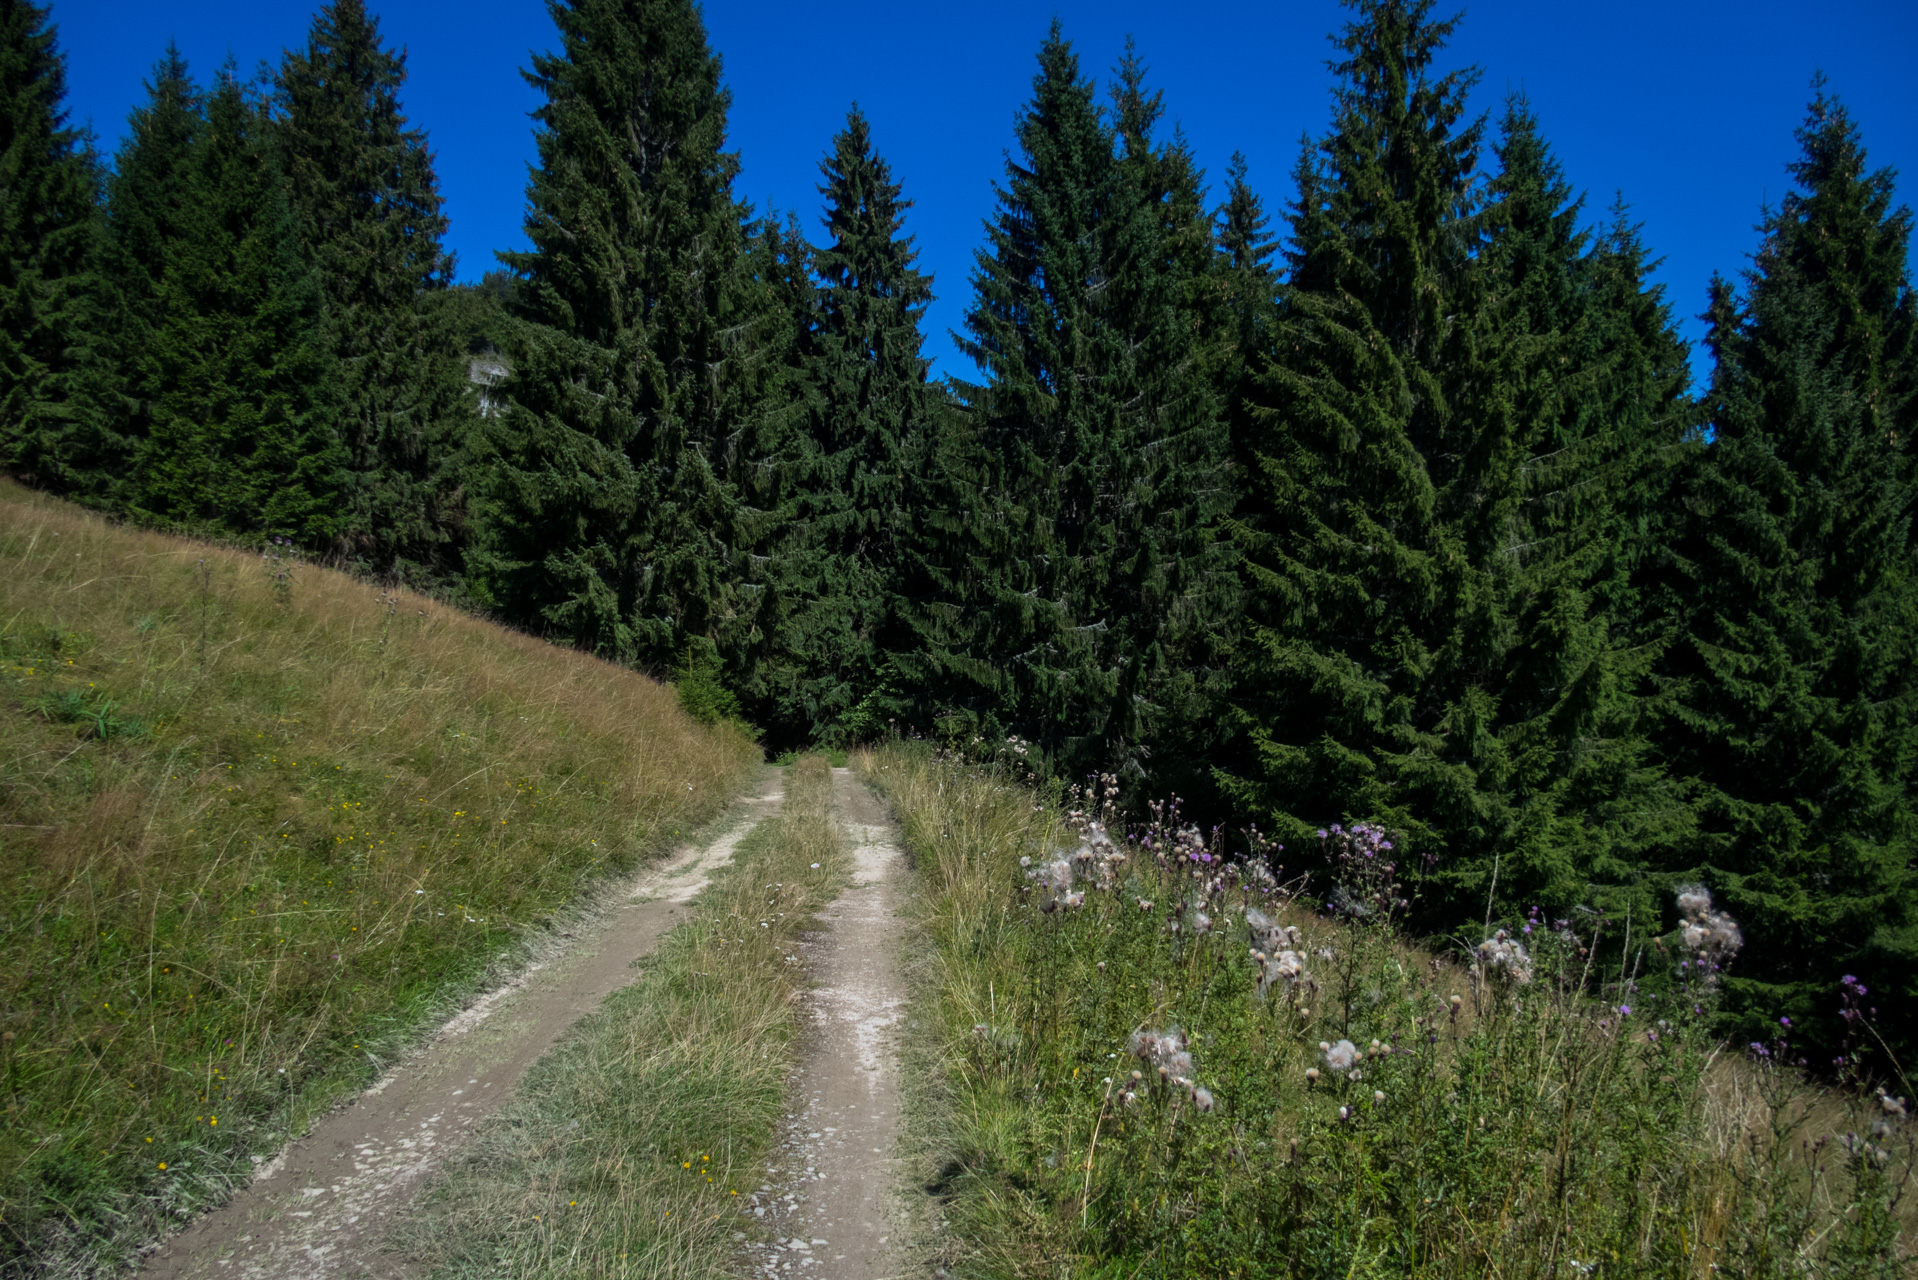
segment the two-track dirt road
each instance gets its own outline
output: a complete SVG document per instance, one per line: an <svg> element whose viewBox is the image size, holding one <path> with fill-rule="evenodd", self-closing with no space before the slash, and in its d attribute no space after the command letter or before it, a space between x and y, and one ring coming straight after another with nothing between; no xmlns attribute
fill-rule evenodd
<svg viewBox="0 0 1918 1280"><path fill-rule="evenodd" d="M613 906L553 955L453 1018L418 1052L265 1166L248 1188L157 1248L140 1273L155 1280L241 1277L245 1280L331 1280L335 1277L413 1277L420 1274L384 1246L402 1208L570 1025L632 979L632 963L649 953L755 825L778 812L784 797L780 773L768 770L740 815L721 835L641 874ZM904 865L891 817L872 793L843 769L835 771L835 808L854 855L854 883L821 913L824 927L803 945L813 982L786 1126L770 1159L769 1182L742 1202L740 1271L766 1275L806 1274L840 1280L883 1280L903 1274L903 1249L894 1216L892 1156L900 1125L895 1027L903 1012L898 906Z"/></svg>

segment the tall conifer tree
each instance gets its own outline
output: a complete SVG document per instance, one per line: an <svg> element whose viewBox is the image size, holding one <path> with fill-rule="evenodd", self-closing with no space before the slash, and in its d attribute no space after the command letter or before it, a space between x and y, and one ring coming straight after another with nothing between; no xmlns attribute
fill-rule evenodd
<svg viewBox="0 0 1918 1280"><path fill-rule="evenodd" d="M1068 772L1111 767L1136 782L1149 772L1154 747L1192 721L1201 705L1215 596L1228 588L1213 530L1226 502L1222 427L1197 313L1211 256L1195 169L1182 146L1151 141L1159 107L1134 59L1122 64L1115 95L1115 125L1103 121L1056 22L1040 52L1033 100L1018 123L1019 151L978 261L963 347L986 377L965 391L986 492L947 531L964 535L944 552L942 592L920 614L929 649L920 664L948 728L1017 732L1035 741L1049 766Z"/></svg>
<svg viewBox="0 0 1918 1280"><path fill-rule="evenodd" d="M1250 633L1240 652L1236 718L1244 736L1221 774L1230 793L1263 824L1294 836L1330 818L1372 816L1412 830L1416 840L1474 823L1477 796L1470 768L1435 738L1471 744L1480 726L1465 720L1444 724L1429 683L1456 637L1456 620L1485 599L1441 507L1469 447L1448 395L1464 334L1455 317L1467 290L1469 213L1481 125L1461 124L1471 73L1432 74L1432 64L1455 24L1430 20L1430 0L1361 0L1341 37L1334 130L1300 157L1288 250L1290 273L1273 360L1259 382L1247 491L1237 528L1245 557Z"/></svg>
<svg viewBox="0 0 1918 1280"><path fill-rule="evenodd" d="M1215 217L1215 246L1222 260L1215 275L1219 283L1220 305L1228 341L1223 350L1219 386L1235 458L1241 458L1252 427L1247 405L1254 392L1252 380L1271 356L1277 310L1278 281L1270 261L1278 248L1261 198L1249 183L1249 167L1242 153L1234 153L1227 175L1226 197Z"/></svg>
<svg viewBox="0 0 1918 1280"><path fill-rule="evenodd" d="M1657 651L1630 580L1652 541L1648 526L1687 434L1683 350L1629 227L1617 225L1597 243L1577 226L1581 208L1522 99L1509 103L1496 142L1497 169L1482 186L1473 177L1482 125L1462 120L1469 72L1436 78L1430 67L1453 25L1430 20L1428 4L1364 0L1343 39L1335 130L1301 161L1287 286L1272 359L1255 396L1248 500L1241 523L1256 630L1242 657L1239 753L1223 772L1230 791L1283 834L1335 819L1378 819L1406 831L1436 869L1424 887L1429 924L1454 925L1463 906L1482 914L1494 876L1504 899L1649 911L1646 861L1683 834L1673 797L1647 745L1647 661Z"/></svg>
<svg viewBox="0 0 1918 1280"><path fill-rule="evenodd" d="M553 0L562 52L535 57L528 79L541 93L539 156L528 190L528 252L501 255L522 280L515 294L527 321L510 390L515 406L492 424L493 462L482 484L480 542L470 560L482 597L516 620L551 630L595 651L664 666L679 661L691 639L713 646L734 672L752 646L759 594L740 588L750 577L751 530L743 528L737 483L779 447L785 411L764 415L752 373L769 322L744 249L744 213L731 196L737 158L723 150L728 99L698 11L688 0Z"/></svg>
<svg viewBox="0 0 1918 1280"><path fill-rule="evenodd" d="M110 347L117 369L114 425L125 440L121 471L152 433L155 408L170 378L163 334L167 327L167 306L181 303L184 296L168 288L172 274L179 269L198 216L194 179L194 154L204 122L205 102L177 46L170 42L147 83L148 101L134 110L107 187L107 245L104 257L120 314Z"/></svg>
<svg viewBox="0 0 1918 1280"><path fill-rule="evenodd" d="M0 463L43 486L101 501L110 495L124 449L102 414L100 340L106 324L98 274L100 167L85 133L69 126L64 104L66 63L47 9L24 0L0 0Z"/></svg>
<svg viewBox="0 0 1918 1280"><path fill-rule="evenodd" d="M1459 545L1483 585L1476 611L1462 619L1453 664L1434 673L1454 708L1475 699L1482 710L1479 741L1456 751L1473 769L1480 829L1450 832L1442 883L1479 904L1495 864L1507 898L1565 908L1580 901L1649 918L1659 910L1643 870L1652 848L1678 834L1668 816L1682 809L1649 756L1645 668L1654 649L1639 643L1622 586L1643 546L1633 513L1664 492L1671 464L1693 424L1683 397L1684 350L1655 291L1648 291L1631 230L1616 224L1597 242L1578 225L1584 201L1573 194L1523 98L1513 98L1501 122L1470 284L1471 330L1454 397L1460 414L1476 425L1464 471L1444 503Z"/></svg>
<svg viewBox="0 0 1918 1280"><path fill-rule="evenodd" d="M897 646L895 596L907 537L908 458L936 409L919 325L931 294L931 279L916 269L912 238L904 233L904 215L911 205L873 145L868 121L855 105L821 165L827 239L812 255L819 283L816 321L809 336L809 378L814 394L807 443L794 483L793 537L787 552L802 580L791 624L792 669L781 692L781 719L811 738L831 740L871 732L882 719L887 650Z"/></svg>
<svg viewBox="0 0 1918 1280"><path fill-rule="evenodd" d="M1892 205L1892 174L1869 169L1856 125L1821 85L1798 136L1803 152L1791 168L1794 187L1768 216L1742 299L1715 280L1708 317L1715 368L1709 398L1712 439L1685 475L1682 522L1664 583L1682 632L1665 659L1671 711L1659 740L1673 773L1695 786L1698 833L1690 865L1668 869L1707 882L1762 946L1747 949L1728 984L1752 1028L1788 1013L1808 1034L1834 1035L1829 1013L1843 972L1911 1000L1918 967L1918 929L1914 928L1913 766L1918 762L1918 600L1914 600L1909 443L1918 423L1910 396L1912 295L1906 267L1912 215Z"/></svg>
<svg viewBox="0 0 1918 1280"><path fill-rule="evenodd" d="M762 217L746 219L743 235L745 286L738 305L744 321L731 372L738 381L737 400L743 410L741 442L747 446L726 479L737 515L728 572L739 605L724 663L728 686L739 698L746 717L782 744L814 741L810 723L796 717L791 693L795 674L809 662L808 638L799 620L815 579L808 570L801 507L813 493L807 425L816 411L811 345L817 310L811 251L795 214L781 218L771 208ZM718 660L718 637L698 642Z"/></svg>
<svg viewBox="0 0 1918 1280"><path fill-rule="evenodd" d="M129 496L134 509L167 522L244 534L282 536L306 546L325 546L338 530L343 458L329 418L313 402L331 384L320 328L323 305L313 265L304 255L265 105L247 93L230 63L219 76L190 154L189 212L158 282L152 420Z"/></svg>
<svg viewBox="0 0 1918 1280"><path fill-rule="evenodd" d="M347 459L338 549L380 573L404 573L407 566L451 568L451 534L464 371L447 333L431 322L420 296L447 283L452 264L440 245L447 226L425 134L408 126L398 97L406 79L405 54L385 48L376 20L359 0L333 0L315 14L304 49L287 52L277 77L279 146L302 237L324 289L324 339L337 387L329 402Z"/></svg>

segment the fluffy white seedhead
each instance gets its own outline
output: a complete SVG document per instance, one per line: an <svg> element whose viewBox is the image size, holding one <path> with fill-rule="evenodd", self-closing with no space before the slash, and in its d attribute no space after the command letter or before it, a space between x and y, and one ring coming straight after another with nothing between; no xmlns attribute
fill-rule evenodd
<svg viewBox="0 0 1918 1280"><path fill-rule="evenodd" d="M1680 942L1687 950L1699 953L1701 957L1715 962L1728 958L1743 947L1743 938L1737 922L1728 913L1715 909L1710 891L1701 885L1690 884L1679 887L1676 893L1677 906L1686 918L1680 928Z"/></svg>
<svg viewBox="0 0 1918 1280"><path fill-rule="evenodd" d="M1254 856L1244 862L1241 874L1248 886L1262 893L1270 893L1276 891L1279 886L1279 882L1267 858Z"/></svg>
<svg viewBox="0 0 1918 1280"><path fill-rule="evenodd" d="M1263 998L1274 983L1282 981L1291 989L1311 980L1305 968L1300 931L1296 927L1280 924L1257 908L1247 908L1245 919L1253 946L1253 958L1260 968L1260 978L1256 993Z"/></svg>
<svg viewBox="0 0 1918 1280"><path fill-rule="evenodd" d="M1059 857L1069 863L1079 877L1096 883L1100 889L1109 889L1116 884L1120 867L1127 860L1126 856L1110 837L1101 823L1093 822L1087 829L1084 841L1069 854L1060 853Z"/></svg>
<svg viewBox="0 0 1918 1280"><path fill-rule="evenodd" d="M1327 1068L1334 1073L1343 1074L1349 1071L1356 1065L1358 1058L1358 1049L1350 1040L1342 1039L1336 1043L1324 1047L1323 1055Z"/></svg>
<svg viewBox="0 0 1918 1280"><path fill-rule="evenodd" d="M1194 1080L1195 1064L1182 1033L1175 1027L1162 1032L1143 1029L1134 1032L1128 1042L1128 1051L1148 1065L1149 1073L1134 1072L1134 1089L1148 1086L1154 1077L1167 1085L1185 1090L1198 1105L1202 1093L1205 1101L1198 1106L1201 1111L1211 1110L1213 1096L1198 1088Z"/></svg>
<svg viewBox="0 0 1918 1280"><path fill-rule="evenodd" d="M1252 943L1256 948L1269 954L1296 947L1300 945L1300 931L1295 927L1280 924L1256 907L1249 907L1245 916Z"/></svg>
<svg viewBox="0 0 1918 1280"><path fill-rule="evenodd" d="M1024 874L1043 889L1040 907L1043 912L1051 912L1063 907L1077 907L1083 905L1084 893L1073 889L1077 876L1071 856L1056 850L1050 859L1027 870Z"/></svg>
<svg viewBox="0 0 1918 1280"><path fill-rule="evenodd" d="M1264 952L1253 952L1254 958L1260 969L1260 975L1256 993L1259 998L1264 998L1275 983L1284 983L1288 991L1294 991L1312 981L1304 965L1303 953L1287 949L1269 957Z"/></svg>
<svg viewBox="0 0 1918 1280"><path fill-rule="evenodd" d="M1681 914L1689 918L1703 915L1711 910L1713 902L1709 889L1699 884L1680 885L1676 891L1676 901Z"/></svg>
<svg viewBox="0 0 1918 1280"><path fill-rule="evenodd" d="M1529 982L1532 976L1532 959L1521 943L1515 939L1505 930L1501 929L1478 946L1476 964L1479 971L1486 976L1510 981L1522 985Z"/></svg>

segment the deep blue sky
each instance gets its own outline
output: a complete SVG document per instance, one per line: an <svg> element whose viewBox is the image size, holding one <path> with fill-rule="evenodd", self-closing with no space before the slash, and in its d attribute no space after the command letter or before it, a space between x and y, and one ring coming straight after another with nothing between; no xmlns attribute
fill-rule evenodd
<svg viewBox="0 0 1918 1280"><path fill-rule="evenodd" d="M706 0L706 19L734 95L730 140L743 156L741 196L797 211L817 233L817 163L851 100L858 99L915 207L908 221L939 294L929 320L929 350L944 372L971 373L949 342L969 295L968 275L1017 110L1028 95L1037 46L1054 12L1102 85L1130 32L1216 186L1234 149L1243 150L1272 212L1283 206L1301 132L1322 132L1329 115L1328 35L1343 19L1332 0L1193 5L1135 0L1065 0L1055 6L991 0L938 4L835 0L783 5L754 0ZM1469 6L1446 65L1476 63L1484 72L1477 105L1493 110L1508 89L1525 88L1573 183L1588 192L1594 218L1622 191L1665 264L1660 275L1693 338L1711 271L1737 272L1753 247L1761 203L1782 193L1813 72L1822 68L1861 126L1874 163L1899 169L1901 200L1918 201L1918 111L1913 111L1918 8L1911 0L1616 0L1604 5L1482 0ZM408 115L431 134L463 279L492 267L492 250L518 246L535 96L517 74L531 51L553 48L556 36L541 0L371 0L389 41L409 49ZM305 0L53 0L70 66L70 109L113 149L165 40L175 37L203 80L231 53L247 71L303 39L313 6Z"/></svg>

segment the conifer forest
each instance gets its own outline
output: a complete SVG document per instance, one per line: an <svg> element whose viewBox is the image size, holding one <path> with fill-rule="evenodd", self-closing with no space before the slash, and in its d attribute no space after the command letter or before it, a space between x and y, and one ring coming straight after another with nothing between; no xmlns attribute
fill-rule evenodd
<svg viewBox="0 0 1918 1280"><path fill-rule="evenodd" d="M1336 92L1298 151L1290 204L1266 208L1242 163L1207 175L1184 143L1138 49L1110 69L1085 66L1057 21L1039 49L969 279L938 282L964 309L966 376L935 380L921 345L933 281L916 265L912 204L856 107L821 148L818 209L754 209L738 193L720 62L692 0L549 0L556 32L523 73L542 96L521 250L473 285L454 282L427 127L405 114L406 65L362 0L329 0L266 81L156 49L145 100L110 156L66 114L57 6L0 0L0 466L25 484L130 522L346 568L675 681L689 711L750 726L768 753L925 737L1058 788L1107 779L1133 816L1170 796L1231 848L1314 845L1330 821L1392 833L1416 928L1440 937L1494 916L1601 917L1652 934L1669 927L1675 887L1705 882L1753 940L1726 979L1722 1034L1763 1041L1784 1017L1828 1058L1846 1037L1836 994L1848 974L1868 985L1891 1049L1918 1057L1918 323L1907 261L1913 218L1836 93L1814 84L1747 269L1673 297L1649 279L1658 254L1624 206L1591 209L1522 94L1485 117L1466 108L1476 74L1447 53L1457 23L1429 0L1352 0L1334 43ZM1696 380L1677 315L1707 309L1709 381Z"/></svg>

